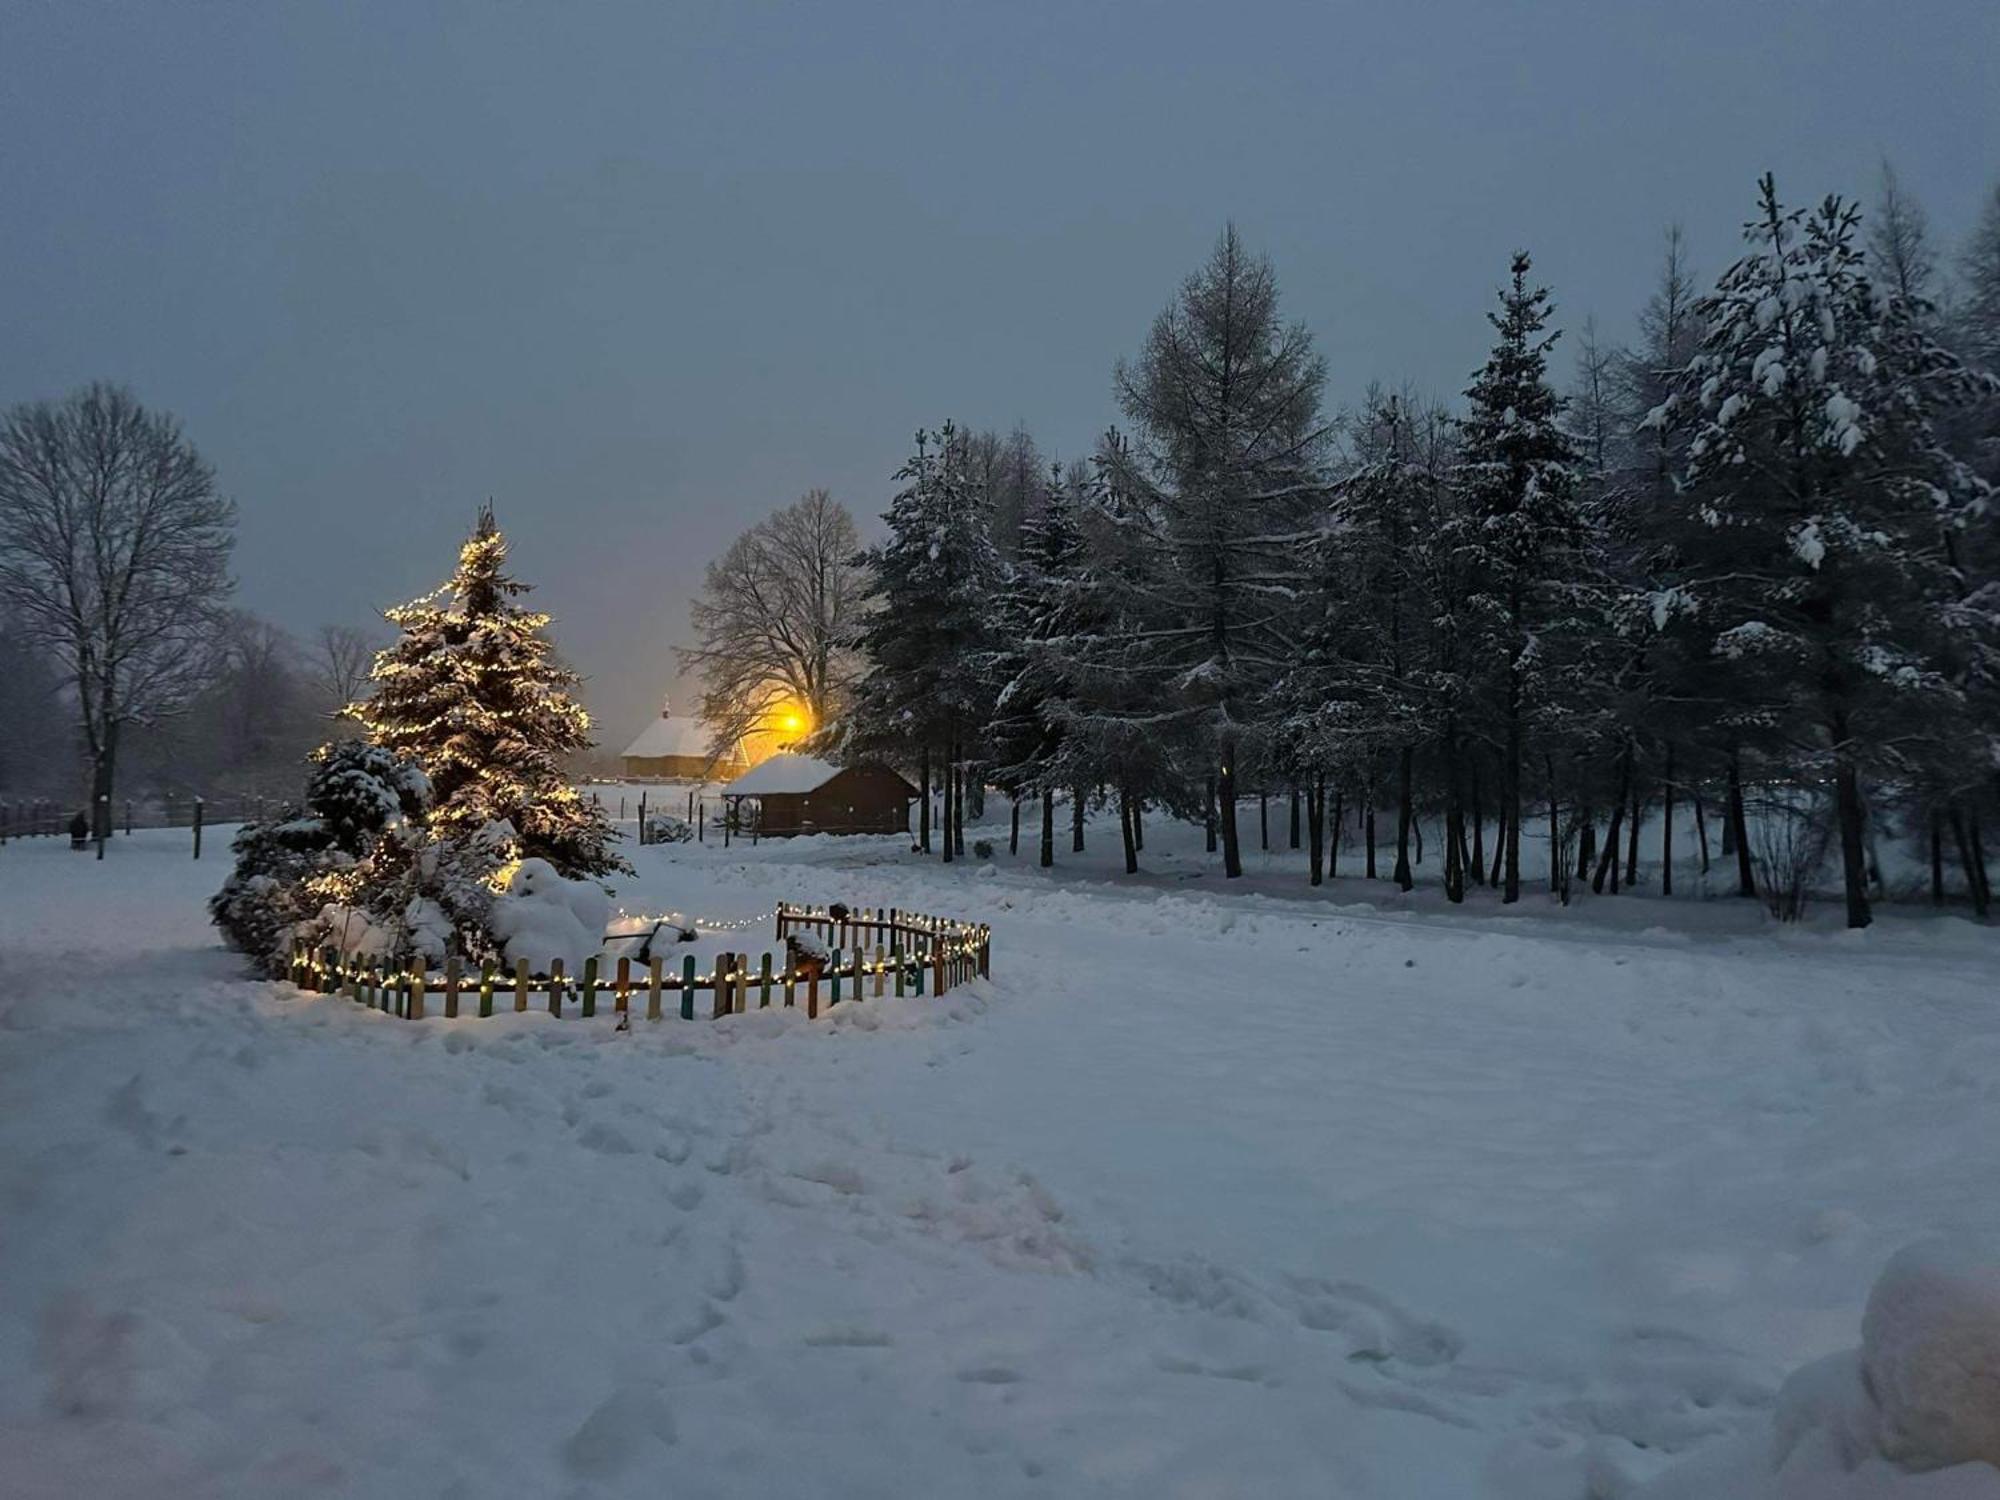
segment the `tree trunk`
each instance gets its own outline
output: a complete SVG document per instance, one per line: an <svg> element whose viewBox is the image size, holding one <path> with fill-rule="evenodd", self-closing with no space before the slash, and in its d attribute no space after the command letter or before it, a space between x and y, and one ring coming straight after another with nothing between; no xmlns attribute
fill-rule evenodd
<svg viewBox="0 0 2000 1500"><path fill-rule="evenodd" d="M1126 874L1130 875L1138 872L1137 848L1133 829L1134 821L1133 803L1128 787L1121 782L1118 790L1121 834Z"/></svg>
<svg viewBox="0 0 2000 1500"><path fill-rule="evenodd" d="M1464 821L1459 789L1455 722L1447 716L1443 738L1443 771L1446 796L1444 839L1444 885L1447 899L1454 904L1462 903L1465 897L1465 876L1463 860Z"/></svg>
<svg viewBox="0 0 2000 1500"><path fill-rule="evenodd" d="M1593 813L1587 804L1579 804L1577 813L1578 825L1578 856L1575 871L1575 879L1580 882L1590 879L1596 854L1596 833Z"/></svg>
<svg viewBox="0 0 2000 1500"><path fill-rule="evenodd" d="M1710 849L1705 817L1705 805L1697 784L1691 795L1699 849L1701 874L1705 877L1710 873Z"/></svg>
<svg viewBox="0 0 2000 1500"><path fill-rule="evenodd" d="M1336 787L1330 822L1327 862L1329 878L1336 878L1338 873L1338 859L1342 837L1344 792Z"/></svg>
<svg viewBox="0 0 2000 1500"><path fill-rule="evenodd" d="M1593 893L1604 892L1607 873L1610 879L1610 893L1617 894L1619 887L1619 836L1623 823L1626 806L1630 800L1630 785L1632 777L1632 755L1629 745L1620 755L1620 784L1607 830L1604 847L1592 880Z"/></svg>
<svg viewBox="0 0 2000 1500"><path fill-rule="evenodd" d="M1560 895L1564 904L1568 905L1568 866L1561 849L1560 810L1555 770L1552 755L1545 755L1549 830L1549 880L1551 893Z"/></svg>
<svg viewBox="0 0 2000 1500"><path fill-rule="evenodd" d="M1486 873L1484 850L1484 813L1482 791L1476 757L1470 768L1470 820L1471 836L1470 857L1471 877L1475 883L1485 883Z"/></svg>
<svg viewBox="0 0 2000 1500"><path fill-rule="evenodd" d="M1324 837L1324 783L1317 783L1307 793L1309 836L1309 884L1315 888L1323 884Z"/></svg>
<svg viewBox="0 0 2000 1500"><path fill-rule="evenodd" d="M1626 835L1625 882L1627 886L1636 889L1639 840L1645 804L1641 782L1635 773L1631 779L1631 815Z"/></svg>
<svg viewBox="0 0 2000 1500"><path fill-rule="evenodd" d="M1522 796L1521 692L1518 669L1510 671L1510 689L1511 697L1506 760L1502 800L1500 834L1505 850L1503 904L1517 903L1520 898L1520 862L1519 851Z"/></svg>
<svg viewBox="0 0 2000 1500"><path fill-rule="evenodd" d="M1212 775L1206 783L1204 810L1205 844L1206 852L1215 853L1218 847L1217 810L1216 785L1215 779Z"/></svg>
<svg viewBox="0 0 2000 1500"><path fill-rule="evenodd" d="M948 863L954 861L953 816L953 798L952 793L956 756L956 741L948 741L942 783L940 842L942 862Z"/></svg>
<svg viewBox="0 0 2000 1500"><path fill-rule="evenodd" d="M1290 791L1289 808L1289 848L1297 851L1301 846L1301 824L1300 789L1295 785Z"/></svg>
<svg viewBox="0 0 2000 1500"><path fill-rule="evenodd" d="M1851 755L1838 748L1834 751L1834 803L1840 814L1840 880L1848 899L1848 927L1863 928L1875 919L1868 909L1868 852L1862 848L1862 785ZM1834 731L1834 745L1841 746L1846 742L1845 723Z"/></svg>
<svg viewBox="0 0 2000 1500"><path fill-rule="evenodd" d="M1017 856L1020 836L1020 799L1017 793L1011 796L1009 856Z"/></svg>
<svg viewBox="0 0 2000 1500"><path fill-rule="evenodd" d="M1413 772L1413 749L1405 745L1399 757L1398 818L1397 855L1392 878L1402 891L1408 892L1413 886L1410 852L1411 825L1413 820L1412 790Z"/></svg>
<svg viewBox="0 0 2000 1500"><path fill-rule="evenodd" d="M1052 867L1054 850L1054 800L1052 787L1044 786L1041 795L1042 820L1039 865L1043 868Z"/></svg>
<svg viewBox="0 0 2000 1500"><path fill-rule="evenodd" d="M1232 738L1224 738L1219 769L1219 796L1225 878L1239 878L1242 873L1236 809L1235 744Z"/></svg>
<svg viewBox="0 0 2000 1500"><path fill-rule="evenodd" d="M1499 811L1495 829L1495 843L1488 884L1496 887L1501 886L1503 879L1504 860L1509 844L1509 828L1506 810L1503 806ZM1515 899L1519 899L1517 889Z"/></svg>
<svg viewBox="0 0 2000 1500"><path fill-rule="evenodd" d="M1085 817L1086 789L1080 785L1072 789L1073 802L1072 811L1072 853L1082 853L1085 849Z"/></svg>
<svg viewBox="0 0 2000 1500"><path fill-rule="evenodd" d="M91 782L91 826L101 854L103 841L111 836L112 805L119 734L116 722L107 718L102 727L102 736L98 752L93 758Z"/></svg>
<svg viewBox="0 0 2000 1500"><path fill-rule="evenodd" d="M1143 825L1143 796L1135 796L1132 805L1132 823L1135 849L1143 853L1145 847Z"/></svg>
<svg viewBox="0 0 2000 1500"><path fill-rule="evenodd" d="M1733 840L1738 870L1738 892L1740 896L1754 898L1756 891L1747 836L1747 823L1741 779L1740 756L1733 748L1729 757L1728 778L1728 805L1726 817L1727 837Z"/></svg>
<svg viewBox="0 0 2000 1500"><path fill-rule="evenodd" d="M1836 799L1842 862L1847 926L1851 929L1866 928L1872 919L1867 892L1867 874L1864 841L1864 814L1858 774L1849 740L1849 725L1844 707L1834 709L1830 723L1836 763Z"/></svg>
<svg viewBox="0 0 2000 1500"><path fill-rule="evenodd" d="M932 807L931 800L931 751L926 745L921 752L920 765L920 779L919 848L925 854L931 852Z"/></svg>
<svg viewBox="0 0 2000 1500"><path fill-rule="evenodd" d="M1377 878L1376 831L1376 811L1374 803L1373 784L1371 780L1367 795L1364 820L1365 864L1365 878L1372 880Z"/></svg>
<svg viewBox="0 0 2000 1500"><path fill-rule="evenodd" d="M965 854L964 828L966 809L966 784L968 777L967 769L961 764L956 770L953 780L953 794L955 801L953 820L953 831L956 853L962 859Z"/></svg>
<svg viewBox="0 0 2000 1500"><path fill-rule="evenodd" d="M1268 806L1268 793L1261 789L1258 795L1259 810L1260 850L1267 853L1269 849Z"/></svg>
<svg viewBox="0 0 2000 1500"><path fill-rule="evenodd" d="M1675 799L1674 795L1675 749L1671 740L1666 747L1665 767L1662 781L1663 821L1661 840L1661 894L1670 897L1673 893L1673 848Z"/></svg>
<svg viewBox="0 0 2000 1500"><path fill-rule="evenodd" d="M1934 906L1942 907L1945 902L1945 894L1943 866L1941 815L1934 809L1929 817L1929 857L1931 896Z"/></svg>

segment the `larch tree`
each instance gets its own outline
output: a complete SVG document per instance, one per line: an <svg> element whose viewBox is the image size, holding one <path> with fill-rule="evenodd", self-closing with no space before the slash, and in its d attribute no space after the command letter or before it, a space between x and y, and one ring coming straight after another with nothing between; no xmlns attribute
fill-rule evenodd
<svg viewBox="0 0 2000 1500"><path fill-rule="evenodd" d="M0 418L0 601L25 639L52 658L67 683L91 767L91 795L96 834L108 835L121 745L130 727L155 725L180 713L208 679L225 612L236 507L217 492L214 473L170 416L148 410L123 388L96 383L61 401L20 405Z"/></svg>
<svg viewBox="0 0 2000 1500"><path fill-rule="evenodd" d="M703 685L701 716L712 730L714 749L723 754L750 737L791 731L785 720L795 714L809 721L800 730L812 732L842 716L858 667L853 641L860 622L865 579L856 561L861 545L851 513L817 487L739 536L706 570L703 587L689 607L697 644L678 652L682 667L698 673Z"/></svg>
<svg viewBox="0 0 2000 1500"><path fill-rule="evenodd" d="M598 876L629 868L612 848L616 835L602 809L580 797L568 781L566 763L591 745L589 715L570 693L581 679L557 661L545 632L551 618L514 602L531 587L506 573L507 543L489 508L484 508L449 581L430 595L384 612L400 636L377 656L371 675L373 693L350 708L374 743L415 759L432 783L429 827L439 834L476 834L488 824L504 821L513 828L521 858L544 858L564 877Z"/></svg>
<svg viewBox="0 0 2000 1500"><path fill-rule="evenodd" d="M1250 253L1230 224L1207 261L1156 319L1138 357L1116 369L1118 395L1139 436L1136 455L1157 498L1157 554L1150 576L1131 592L1130 637L1119 645L1146 673L1148 717L1170 710L1213 771L1226 876L1243 873L1236 815L1239 763L1259 752L1269 726L1270 691L1292 657L1291 604L1308 570L1304 555L1325 490L1320 468L1330 432L1320 410L1326 367L1304 325L1280 322L1277 278L1268 260Z"/></svg>

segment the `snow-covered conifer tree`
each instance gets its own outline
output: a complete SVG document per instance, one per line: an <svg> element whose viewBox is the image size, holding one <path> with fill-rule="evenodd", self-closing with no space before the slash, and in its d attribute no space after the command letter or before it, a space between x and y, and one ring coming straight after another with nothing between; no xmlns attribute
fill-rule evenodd
<svg viewBox="0 0 2000 1500"><path fill-rule="evenodd" d="M1527 734L1537 716L1546 730L1562 699L1555 689L1557 634L1574 625L1584 578L1577 454L1560 421L1561 402L1547 379L1547 354L1557 335L1544 333L1549 313L1548 292L1529 285L1530 257L1516 253L1498 313L1488 315L1500 337L1469 390L1456 482L1464 497L1464 529L1472 643L1500 756L1504 901L1519 898L1519 830Z"/></svg>
<svg viewBox="0 0 2000 1500"><path fill-rule="evenodd" d="M1272 687L1290 663L1292 602L1306 571L1305 552L1325 490L1319 468L1329 432L1319 410L1326 369L1304 325L1280 323L1276 277L1268 261L1247 252L1232 225L1226 228L1209 259L1156 319L1138 359L1117 368L1120 401L1140 431L1137 459L1156 501L1155 552L1145 578L1130 580L1123 591L1121 635L1104 643L1143 690L1135 708L1106 711L1116 717L1174 721L1189 736L1216 780L1225 873L1242 874L1235 811L1239 764L1256 756L1271 725Z"/></svg>
<svg viewBox="0 0 2000 1500"><path fill-rule="evenodd" d="M555 659L545 632L550 617L513 602L530 587L505 572L507 545L490 509L483 509L451 579L435 593L385 612L400 637L378 655L371 673L373 693L351 709L375 743L416 759L430 779L434 798L428 825L436 834L470 833L501 819L513 826L522 858L544 858L566 877L597 876L627 867L610 846L617 835L600 808L580 797L568 782L565 762L590 745L588 713L569 694L579 679Z"/></svg>
<svg viewBox="0 0 2000 1500"><path fill-rule="evenodd" d="M1942 403L1975 393L1976 381L1924 329L1920 303L1878 292L1863 269L1857 210L1833 196L1811 213L1785 210L1768 175L1760 181L1760 212L1744 230L1748 249L1696 308L1708 333L1659 420L1680 416L1694 424L1682 479L1687 525L1676 606L1691 611L1712 655L1746 664L1770 706L1772 735L1808 753L1796 769L1806 786L1823 760L1834 782L1848 924L1870 922L1864 838L1867 774L1904 771L1925 727L1964 719L1961 662L1986 651L1996 614L1971 598L1952 556L1955 539L1985 501L1984 486L1937 442L1932 419Z"/></svg>
<svg viewBox="0 0 2000 1500"><path fill-rule="evenodd" d="M889 538L864 553L872 605L859 637L871 666L856 690L852 721L837 737L845 749L915 750L922 760L927 791L932 759L939 759L945 772L943 858L961 853L961 775L991 714L992 681L985 666L1005 571L993 540L984 494L966 475L964 437L949 421L935 434L918 431L915 452L895 477L902 485L884 516ZM925 795L921 834L928 849L929 798Z"/></svg>

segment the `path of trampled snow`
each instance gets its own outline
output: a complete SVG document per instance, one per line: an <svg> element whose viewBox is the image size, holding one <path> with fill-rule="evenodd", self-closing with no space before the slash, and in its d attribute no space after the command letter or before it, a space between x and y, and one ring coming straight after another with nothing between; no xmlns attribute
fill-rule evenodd
<svg viewBox="0 0 2000 1500"><path fill-rule="evenodd" d="M1317 900L1274 875L1225 892L1198 854L1150 852L1147 883L918 863L888 840L644 850L621 904L748 915L784 898L892 904L992 922L996 978L939 1000L867 1001L815 1026L781 1012L613 1033L610 1020L399 1021L242 979L200 912L223 862L187 860L183 834L137 835L100 865L46 841L0 849L0 1481L8 1495L1613 1496L1674 1457L1755 1425L1790 1367L1853 1343L1866 1288L1888 1252L1928 1229L2000 1232L2000 945L1964 922L1889 918L1867 934L1767 934L1740 910L1640 903L1445 914L1350 878Z"/></svg>

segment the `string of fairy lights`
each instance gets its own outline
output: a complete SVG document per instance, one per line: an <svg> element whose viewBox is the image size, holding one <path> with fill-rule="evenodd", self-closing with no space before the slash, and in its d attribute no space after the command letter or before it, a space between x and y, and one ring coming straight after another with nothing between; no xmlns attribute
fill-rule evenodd
<svg viewBox="0 0 2000 1500"><path fill-rule="evenodd" d="M851 961L843 956L811 972L870 977L941 963L980 960L990 939L990 926L914 913L858 910L837 917L831 907L801 907L781 903L767 912L740 918L693 917L694 930L701 932L740 931L777 919L880 932L909 931L932 939L925 951L890 951L872 958L857 944ZM368 990L412 990L436 978L427 967L396 967L368 955L302 948L295 953L292 971L301 984L309 977L318 989L326 979ZM615 982L599 978L597 957L590 958L582 975L565 975L556 963L543 973L521 960L511 972L488 961L472 979L474 985L525 988L541 992L579 987L618 989L631 986L628 964ZM724 966L717 962L704 973L661 974L662 989L715 988L719 983L745 987L765 982L790 983L810 972L788 966L767 976L744 965ZM620 911L618 920L687 928L685 913L638 916ZM607 941L640 936L636 930L606 933Z"/></svg>

